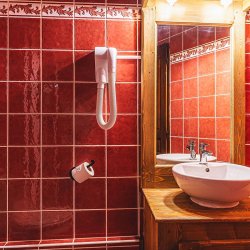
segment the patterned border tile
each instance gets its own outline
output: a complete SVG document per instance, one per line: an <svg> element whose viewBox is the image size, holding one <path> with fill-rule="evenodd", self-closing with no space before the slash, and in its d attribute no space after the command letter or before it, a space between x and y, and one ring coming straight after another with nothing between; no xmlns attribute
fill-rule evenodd
<svg viewBox="0 0 250 250"><path fill-rule="evenodd" d="M98 18L121 19L141 19L141 7L107 6L88 4L78 4L74 5L69 3L45 3L41 4L33 2L12 2L8 4L4 2L0 2L0 16L8 15L8 11L10 16L29 16L55 17L70 18L74 16L77 18Z"/></svg>
<svg viewBox="0 0 250 250"><path fill-rule="evenodd" d="M74 7L73 5L59 4L43 4L42 7L42 16L45 17L73 17L74 13Z"/></svg>
<svg viewBox="0 0 250 250"><path fill-rule="evenodd" d="M10 3L9 6L9 15L12 16L40 16L41 14L41 5L37 3Z"/></svg>
<svg viewBox="0 0 250 250"><path fill-rule="evenodd" d="M228 37L209 43L205 44L186 50L170 55L170 60L171 64L174 64L183 61L188 60L192 58L207 54L211 53L215 51L224 49L230 47L230 37Z"/></svg>
<svg viewBox="0 0 250 250"><path fill-rule="evenodd" d="M0 2L0 16L7 16L8 12L8 4L5 2Z"/></svg>
<svg viewBox="0 0 250 250"><path fill-rule="evenodd" d="M114 19L118 18L125 19L123 18L130 19L135 19L140 18L141 14L141 12L139 8L133 8L123 7L119 7L115 6L117 7L107 7L107 18L114 18Z"/></svg>
<svg viewBox="0 0 250 250"><path fill-rule="evenodd" d="M247 11L246 16L246 23L250 23L250 11Z"/></svg>
<svg viewBox="0 0 250 250"><path fill-rule="evenodd" d="M92 17L99 18L105 18L106 14L106 8L105 6L101 6L83 5L76 5L75 8L75 17L81 18L79 17L90 18L94 18Z"/></svg>

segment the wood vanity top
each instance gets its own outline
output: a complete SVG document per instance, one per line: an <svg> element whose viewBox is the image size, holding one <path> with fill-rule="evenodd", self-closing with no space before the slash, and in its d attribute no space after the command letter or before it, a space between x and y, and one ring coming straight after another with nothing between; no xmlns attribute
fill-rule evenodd
<svg viewBox="0 0 250 250"><path fill-rule="evenodd" d="M143 189L144 195L154 217L157 222L175 223L180 222L184 223L195 222L250 222L250 198L240 202L240 203L237 207L228 209L217 209L205 208L200 206L193 203L189 198L181 189L177 188L161 189L156 188L154 189Z"/></svg>

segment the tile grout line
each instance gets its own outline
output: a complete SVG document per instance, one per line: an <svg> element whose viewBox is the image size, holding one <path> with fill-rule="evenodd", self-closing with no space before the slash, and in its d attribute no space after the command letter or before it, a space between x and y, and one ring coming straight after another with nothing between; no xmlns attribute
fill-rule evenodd
<svg viewBox="0 0 250 250"><path fill-rule="evenodd" d="M43 56L42 52L43 44L43 24L42 13L41 11L40 20L40 86L41 84L40 89L40 179L41 177L40 184L40 210L41 208L40 217L40 241L42 241L43 237L43 170L42 172L43 168L43 81L43 65L42 60ZM41 10L42 8L42 1L44 0L40 0Z"/></svg>
<svg viewBox="0 0 250 250"><path fill-rule="evenodd" d="M6 186L7 184L7 190L6 207L7 211L6 216L7 227L6 228L6 240L8 243L9 239L9 212L8 214L9 206L9 83L7 83L7 89L6 88L7 94L7 108L6 123L7 129L6 127L7 139L7 146L6 151L7 157L6 155L7 161L7 174L6 172L7 181ZM8 49L9 47L10 32L9 25L9 0L7 2L8 9L7 16L7 45L6 43ZM9 50L7 50L7 73L6 71L7 77L7 82L9 81L9 69L10 61Z"/></svg>

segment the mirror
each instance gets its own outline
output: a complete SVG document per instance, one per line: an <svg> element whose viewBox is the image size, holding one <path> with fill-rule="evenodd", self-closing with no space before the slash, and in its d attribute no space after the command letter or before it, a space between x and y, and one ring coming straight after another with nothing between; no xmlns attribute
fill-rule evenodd
<svg viewBox="0 0 250 250"><path fill-rule="evenodd" d="M230 50L230 27L208 26L162 25L157 25L157 52L157 109L156 150L157 154L156 159L157 164L170 164L188 161L192 158L199 161L199 143L209 144L206 149L214 155L207 160L230 161L231 107L231 77L232 73ZM197 155L191 157L193 144L195 144L194 150Z"/></svg>

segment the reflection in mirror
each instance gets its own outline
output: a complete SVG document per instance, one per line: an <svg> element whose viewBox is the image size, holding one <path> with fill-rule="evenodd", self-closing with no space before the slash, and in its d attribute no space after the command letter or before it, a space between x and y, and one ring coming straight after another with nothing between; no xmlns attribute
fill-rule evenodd
<svg viewBox="0 0 250 250"><path fill-rule="evenodd" d="M231 78L230 51L230 27L224 27L191 26L173 25L159 25L158 30L157 63L157 164L173 164L173 163L205 160L212 161L216 160L223 161L230 161L230 132L231 122L230 118ZM203 160L198 154L203 151ZM198 146L203 143L202 147Z"/></svg>

